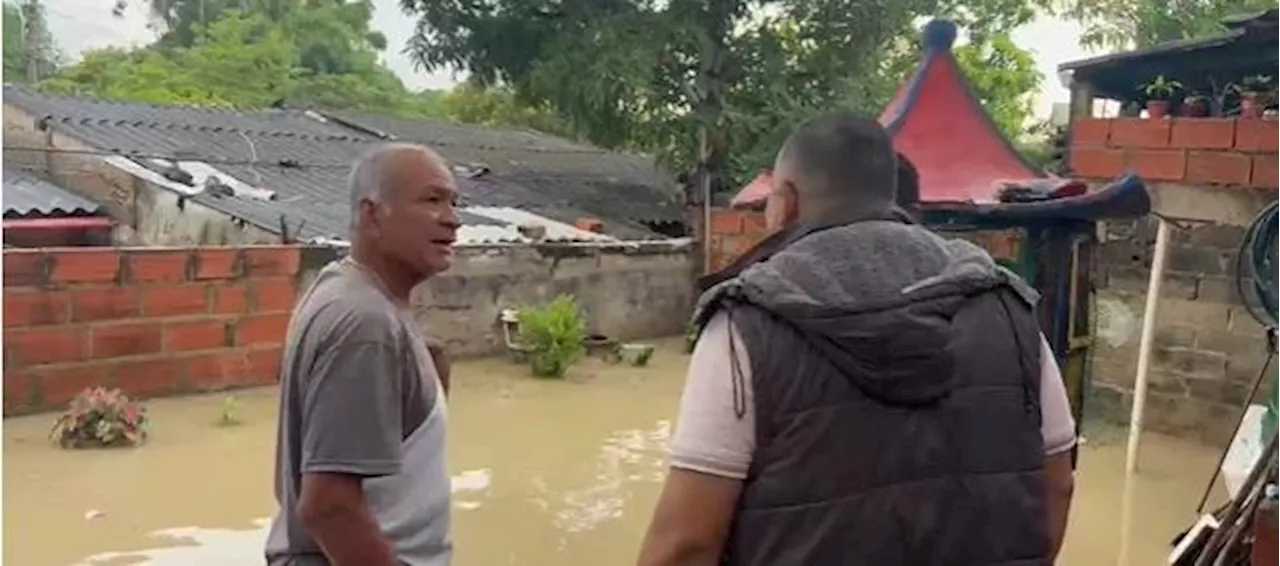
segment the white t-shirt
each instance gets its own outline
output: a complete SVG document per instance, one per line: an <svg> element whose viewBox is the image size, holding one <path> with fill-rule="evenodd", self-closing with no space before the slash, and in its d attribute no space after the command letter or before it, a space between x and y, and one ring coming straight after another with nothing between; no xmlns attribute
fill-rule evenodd
<svg viewBox="0 0 1280 566"><path fill-rule="evenodd" d="M755 418L749 356L736 329L732 329L738 361L743 374L746 414L740 418L735 414L729 339L731 328L727 314L722 312L713 316L703 331L692 355L680 407L677 426L670 448L673 467L734 479L745 479L755 450ZM1041 336L1041 375L1040 402L1042 414L1042 429L1046 456L1063 453L1076 445L1075 423L1056 360L1046 340Z"/></svg>

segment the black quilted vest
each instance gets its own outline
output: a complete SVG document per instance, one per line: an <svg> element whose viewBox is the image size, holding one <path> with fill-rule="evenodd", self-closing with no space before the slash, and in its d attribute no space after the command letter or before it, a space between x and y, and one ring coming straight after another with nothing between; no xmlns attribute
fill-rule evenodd
<svg viewBox="0 0 1280 566"><path fill-rule="evenodd" d="M954 352L946 395L923 403L904 403L879 394L875 375L864 384L833 364L823 352L822 339L742 297L719 300L710 310L728 310L749 354L755 403L757 446L725 553L724 564L760 566L844 565L907 566L1050 565L1043 480L1043 443L1040 433L1039 380L1039 329L1032 309L1006 287L978 291L962 288L936 290L927 296L905 296L852 317L831 319L848 328L827 328L830 333L863 341L870 358L877 350L902 352L914 348L910 325L895 332L896 325L923 316L945 321L953 331L947 348ZM902 371L929 371L926 365ZM888 375L883 386L893 387Z"/></svg>

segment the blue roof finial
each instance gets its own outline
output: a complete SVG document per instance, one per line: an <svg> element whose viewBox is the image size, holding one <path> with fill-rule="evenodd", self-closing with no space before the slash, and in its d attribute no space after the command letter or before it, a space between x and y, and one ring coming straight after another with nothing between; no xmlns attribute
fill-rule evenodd
<svg viewBox="0 0 1280 566"><path fill-rule="evenodd" d="M957 29L955 24L949 20L941 19L933 19L924 28L922 34L924 47L928 50L950 50L957 36Z"/></svg>

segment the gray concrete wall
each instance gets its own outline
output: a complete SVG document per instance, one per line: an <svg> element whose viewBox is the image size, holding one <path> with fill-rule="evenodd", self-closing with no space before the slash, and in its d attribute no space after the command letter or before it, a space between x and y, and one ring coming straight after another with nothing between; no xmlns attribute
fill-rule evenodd
<svg viewBox="0 0 1280 566"><path fill-rule="evenodd" d="M560 294L572 294L587 313L589 331L625 339L682 334L693 303L693 260L688 247L676 249L664 244L653 244L640 248L607 248L557 245L537 246L473 247L459 249L454 268L415 290L414 301L417 317L430 334L444 341L452 355L471 356L504 352L503 332L498 319L501 309L546 303Z"/></svg>
<svg viewBox="0 0 1280 566"><path fill-rule="evenodd" d="M1265 330L1245 311L1234 284L1236 254L1249 222L1276 194L1272 191L1231 188L1203 188L1180 186L1155 186L1157 212L1188 221L1173 230L1158 311L1145 425L1151 430L1198 437L1216 444L1230 438L1237 410L1244 402L1266 358ZM1131 404L1140 335L1157 221L1152 218L1136 221L1106 223L1100 227L1100 255L1096 294L1097 328L1092 363L1092 395L1085 413L1126 422Z"/></svg>

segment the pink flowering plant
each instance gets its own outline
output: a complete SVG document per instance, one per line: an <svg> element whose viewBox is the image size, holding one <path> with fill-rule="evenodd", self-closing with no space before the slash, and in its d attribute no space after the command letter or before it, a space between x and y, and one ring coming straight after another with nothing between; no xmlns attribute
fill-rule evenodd
<svg viewBox="0 0 1280 566"><path fill-rule="evenodd" d="M131 400L118 389L108 389L101 387L92 387L81 391L70 403L69 407L56 421L51 432L51 438L64 448L91 448L137 446L146 440L146 423L145 408Z"/></svg>

